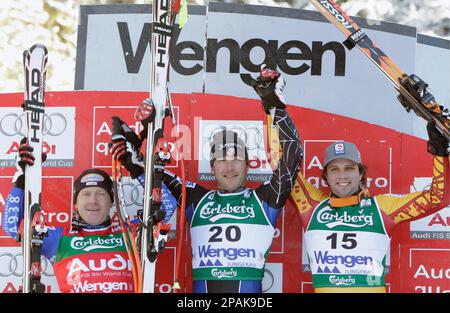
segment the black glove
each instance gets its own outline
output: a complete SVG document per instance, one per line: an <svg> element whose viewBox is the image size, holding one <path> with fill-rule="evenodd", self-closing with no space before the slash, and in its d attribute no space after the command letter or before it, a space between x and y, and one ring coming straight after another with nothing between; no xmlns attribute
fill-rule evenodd
<svg viewBox="0 0 450 313"><path fill-rule="evenodd" d="M18 152L19 152L15 159L15 163L16 171L13 178L12 182L14 186L19 188L24 189L25 185L25 165L31 166L35 165L34 164L35 158L33 152L34 149L27 143L27 138L25 137L21 139L19 148ZM41 158L44 163L47 158L47 154L42 153Z"/></svg>
<svg viewBox="0 0 450 313"><path fill-rule="evenodd" d="M143 157L140 150L142 142L134 132L134 131L119 118L115 116L113 118L112 137L112 142L110 151L114 159L120 161L128 171L133 179L139 177L144 171Z"/></svg>
<svg viewBox="0 0 450 313"><path fill-rule="evenodd" d="M260 75L257 79L257 83L253 87L262 100L262 104L264 109L267 114L269 114L269 110L275 107L284 109L286 107L284 98L283 93L285 82L280 73L275 70L266 67L261 70Z"/></svg>
<svg viewBox="0 0 450 313"><path fill-rule="evenodd" d="M427 148L428 152L434 155L439 156L445 156L449 154L450 152L450 147L449 142L436 128L434 122L428 122L427 126L427 130L429 138L429 139L427 143Z"/></svg>
<svg viewBox="0 0 450 313"><path fill-rule="evenodd" d="M142 141L147 138L148 126L148 124L153 122L155 118L156 114L156 111L153 102L151 98L148 98L143 101L138 107L135 112L134 116L135 120L140 121L143 126L143 130L141 131L139 136Z"/></svg>

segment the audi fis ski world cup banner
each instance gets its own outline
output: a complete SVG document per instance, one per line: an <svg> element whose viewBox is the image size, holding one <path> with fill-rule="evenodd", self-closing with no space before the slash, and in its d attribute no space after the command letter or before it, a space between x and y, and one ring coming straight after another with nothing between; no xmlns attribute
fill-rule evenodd
<svg viewBox="0 0 450 313"><path fill-rule="evenodd" d="M300 132L305 149L305 156L302 170L309 181L326 191L328 187L321 179L320 173L323 166L323 151L328 144L344 138L357 144L360 148L363 160L368 167L368 183L373 193L408 193L413 187L418 189L417 178L430 179L431 160L423 140L410 136L404 136L395 131L351 118L295 106L288 104L288 109ZM73 200L72 184L74 180L85 168L93 167L101 168L109 172L108 157L103 151L108 139L110 128L109 114L121 114L130 126L134 125L131 115L137 103L145 97L146 93L114 92L81 92L50 93L58 103L72 103L76 97L75 165L71 167L43 167L43 209L49 225L69 227ZM179 105L179 126L185 125L183 136L190 138L184 144L195 148L186 162L188 180L200 183L209 188L216 188L215 183L209 179L202 181L199 176L202 171L207 173L207 164L203 165L197 156L204 145L208 145L209 137L217 127L250 130L247 135L263 130L261 136L265 138L264 130L268 127L262 122L265 117L258 100L206 94L173 94ZM392 238L390 266L386 277L389 291L434 292L448 290L448 259L442 256L448 244L448 239L438 238L424 238L419 240L410 235L410 224L404 224L397 227L396 236ZM312 292L311 280L302 243L301 223L297 212L288 202L281 213L277 223L272 246L267 261L274 266L267 266L263 285L269 287L266 292ZM172 292L176 247L173 233L166 252L159 256L156 291L161 292ZM132 217L142 204L142 189L135 180L124 177L125 201ZM13 292L20 288L20 280L8 269L11 263L21 258L5 254L1 267L6 277L0 284L1 292ZM0 211L3 215L3 207L10 189L15 167L2 167L0 175ZM187 291L191 290L190 251L186 248L183 261L187 264L183 283ZM431 227L445 227L441 223L446 222L446 211L442 210L426 218L431 218ZM0 231L0 246L6 251L19 244ZM440 256L431 263L415 252L428 249L428 255ZM180 175L175 152L169 169ZM323 261L327 263L348 259L346 255ZM5 98L20 98L20 94L0 95L0 102ZM257 186L260 182L256 179L248 182L249 187ZM330 126L326 129L316 121L320 119ZM365 133L349 132L349 129L364 129ZM50 284L50 292L58 291L57 286ZM231 116L243 117L246 112L245 120L239 119L232 120ZM49 100L46 107L51 108L56 104ZM258 162L264 171L264 162ZM400 271L400 266L409 270ZM215 103L214 107L210 108L210 103ZM341 265L350 267L351 263ZM251 122L254 128L249 127Z"/></svg>
<svg viewBox="0 0 450 313"><path fill-rule="evenodd" d="M43 144L43 153L47 153L47 160L42 166L59 167L72 167L74 163L75 109L74 107L58 107L54 108L49 108L44 115L44 124L43 134L45 137ZM14 159L18 151L20 140L24 137L25 117L23 111L20 107L0 107L0 134L2 137L2 142L0 154L0 166L14 166Z"/></svg>

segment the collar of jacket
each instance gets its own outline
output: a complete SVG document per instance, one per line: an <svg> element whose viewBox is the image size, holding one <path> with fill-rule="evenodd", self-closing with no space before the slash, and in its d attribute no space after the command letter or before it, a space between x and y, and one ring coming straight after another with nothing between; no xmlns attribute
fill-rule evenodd
<svg viewBox="0 0 450 313"><path fill-rule="evenodd" d="M349 206L359 204L363 198L368 197L370 196L369 192L367 188L364 188L361 190L356 194L349 197L345 197L343 198L339 197L335 197L332 193L329 198L329 202L332 207L337 207L335 208Z"/></svg>

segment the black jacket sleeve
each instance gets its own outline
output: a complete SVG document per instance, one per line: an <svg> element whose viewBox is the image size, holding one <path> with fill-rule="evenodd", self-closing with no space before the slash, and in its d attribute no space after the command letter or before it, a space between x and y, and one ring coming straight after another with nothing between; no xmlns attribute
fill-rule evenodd
<svg viewBox="0 0 450 313"><path fill-rule="evenodd" d="M270 180L257 188L256 192L261 200L266 201L271 208L279 208L283 207L285 202L289 196L296 180L298 171L303 159L303 149L299 135L295 125L285 109L281 109L277 108L275 113L274 126L278 134L279 143L281 148L281 156Z"/></svg>
<svg viewBox="0 0 450 313"><path fill-rule="evenodd" d="M163 182L168 188L177 201L178 206L181 206L182 194L182 181L180 177L169 171L165 170L164 175ZM198 184L192 182L186 181L186 207L193 205L195 206L201 199L209 190L205 188Z"/></svg>

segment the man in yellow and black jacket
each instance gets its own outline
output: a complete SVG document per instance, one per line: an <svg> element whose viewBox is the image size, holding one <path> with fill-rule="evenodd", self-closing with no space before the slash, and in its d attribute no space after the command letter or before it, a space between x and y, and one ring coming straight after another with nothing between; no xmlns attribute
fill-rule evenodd
<svg viewBox="0 0 450 313"><path fill-rule="evenodd" d="M305 229L304 237L311 267L314 292L385 292L385 261L393 228L400 223L423 217L447 206L450 202L450 186L449 141L437 131L433 123L428 123L427 130L429 135L428 150L433 156L433 179L429 189L412 193L402 196L386 194L371 196L365 187L367 166L363 165L360 153L355 145L349 142L335 142L325 150L323 176L331 190L331 194L326 194L309 183L300 172L297 178L297 182L291 194L291 200L300 214L302 223Z"/></svg>

